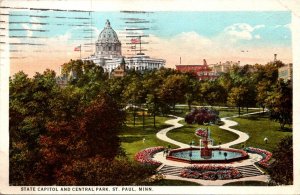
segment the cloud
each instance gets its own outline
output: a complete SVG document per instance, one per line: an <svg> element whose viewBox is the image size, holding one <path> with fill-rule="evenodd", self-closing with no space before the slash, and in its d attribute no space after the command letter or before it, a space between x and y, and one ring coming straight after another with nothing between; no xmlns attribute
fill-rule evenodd
<svg viewBox="0 0 300 195"><path fill-rule="evenodd" d="M170 38L164 38L152 35L149 38L152 43L151 48L146 54L152 57L166 59L166 66L174 68L176 64L179 64L180 56L182 60L182 64L202 64L204 59L206 59L208 64L229 61L241 61L241 64L253 64L258 63L265 64L273 59L273 54L276 53L280 54L280 60L287 63L291 61L291 47L280 47L249 45L247 47L236 42L231 42L219 36L209 38L201 35L195 32L184 32ZM254 30L264 26L253 26L255 27L244 26L244 29L250 30L253 34ZM251 35L253 39L262 39L259 34ZM246 50L250 52L240 52L243 50Z"/></svg>
<svg viewBox="0 0 300 195"><path fill-rule="evenodd" d="M226 36L232 41L247 40L252 40L252 39L257 37L253 36L253 32L258 29L263 28L266 26L264 25L260 25L252 26L246 23L236 23L225 28L223 33Z"/></svg>
<svg viewBox="0 0 300 195"><path fill-rule="evenodd" d="M31 23L27 24L22 24L23 29L26 29L27 35L27 36L31 37L33 35L33 31L30 30L34 30L41 29L44 27L40 24L37 23L40 23L40 20L36 18L32 17L29 21Z"/></svg>
<svg viewBox="0 0 300 195"><path fill-rule="evenodd" d="M255 37L253 38L257 39L261 39L261 36L257 34L253 36Z"/></svg>
<svg viewBox="0 0 300 195"><path fill-rule="evenodd" d="M273 27L274 29L281 28L286 28L290 30L291 30L291 23L287 23L289 24L281 25L276 25Z"/></svg>

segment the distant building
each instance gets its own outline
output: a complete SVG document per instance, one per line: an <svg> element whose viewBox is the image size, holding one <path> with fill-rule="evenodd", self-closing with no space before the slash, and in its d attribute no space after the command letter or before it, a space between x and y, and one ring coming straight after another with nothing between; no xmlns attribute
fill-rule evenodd
<svg viewBox="0 0 300 195"><path fill-rule="evenodd" d="M121 47L122 45L118 38L117 34L112 28L108 19L104 28L99 35L98 39L96 43L96 52L92 55L86 58L82 58L82 60L90 60L99 66L103 67L104 71L111 73L118 68L122 61L125 60L126 65L125 69L145 70L158 69L165 66L166 61L162 59L158 59L147 56L140 52L136 55L132 57L127 57L123 58L121 51ZM135 39L135 43L142 40Z"/></svg>
<svg viewBox="0 0 300 195"><path fill-rule="evenodd" d="M292 63L288 64L287 64L282 67L281 66L278 70L278 77L279 79L283 79L284 81L291 80L292 80Z"/></svg>
<svg viewBox="0 0 300 195"><path fill-rule="evenodd" d="M240 61L236 62L231 61L227 61L224 63L220 62L216 64L210 64L209 66L216 75L220 75L221 73L225 73L230 71L230 69L234 66L238 66L240 65Z"/></svg>
<svg viewBox="0 0 300 195"><path fill-rule="evenodd" d="M207 64L205 58L203 61L203 65L175 65L177 70L181 72L188 72L193 73L197 76L199 80L214 80L218 77Z"/></svg>
<svg viewBox="0 0 300 195"><path fill-rule="evenodd" d="M126 64L124 58L122 58L122 60L120 64L117 68L112 71L112 76L115 77L122 77L126 75Z"/></svg>

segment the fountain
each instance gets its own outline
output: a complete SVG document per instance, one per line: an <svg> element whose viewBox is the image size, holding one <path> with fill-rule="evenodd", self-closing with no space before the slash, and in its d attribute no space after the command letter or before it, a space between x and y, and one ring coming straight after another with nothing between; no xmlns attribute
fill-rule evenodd
<svg viewBox="0 0 300 195"><path fill-rule="evenodd" d="M183 148L171 150L167 156L166 159L174 161L190 163L229 163L231 162L243 160L249 158L248 154L245 151L236 149L229 148L213 147L208 147L208 146L210 142L212 146L213 145L213 141L210 137L210 132L207 128L206 131L201 129L197 129L196 131L196 135L198 135L197 132L201 130L200 137L204 139L200 139L200 146L199 148L190 146L190 148Z"/></svg>

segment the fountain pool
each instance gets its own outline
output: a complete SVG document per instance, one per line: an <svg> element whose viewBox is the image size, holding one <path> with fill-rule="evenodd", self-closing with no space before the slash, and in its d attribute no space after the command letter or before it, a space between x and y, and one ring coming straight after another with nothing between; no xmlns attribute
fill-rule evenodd
<svg viewBox="0 0 300 195"><path fill-rule="evenodd" d="M170 160L181 162L194 163L229 163L231 162L243 160L249 158L249 157L246 151L228 148L225 149L221 148L209 148L209 155L205 155L201 154L200 148L181 148L183 149L179 149L171 150L169 153L166 158ZM206 148L202 148L203 151Z"/></svg>

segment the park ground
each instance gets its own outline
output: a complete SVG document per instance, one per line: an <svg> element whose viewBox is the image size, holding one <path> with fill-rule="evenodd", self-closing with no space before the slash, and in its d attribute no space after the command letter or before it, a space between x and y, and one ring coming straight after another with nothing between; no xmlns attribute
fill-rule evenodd
<svg viewBox="0 0 300 195"><path fill-rule="evenodd" d="M268 113L263 113L247 115L244 114L258 112L263 110L257 108L249 109L242 109L241 116L237 116L238 111L236 108L214 107L215 109L219 110L220 118L231 117L230 120L239 123L232 128L245 133L250 137L247 141L231 146L238 149L249 146L264 149L272 152L283 137L292 135L292 126L288 126L285 130L281 130L278 122L272 121L268 118ZM173 118L169 116L156 116L156 126L153 125L153 117L146 114L144 118L144 127L142 112L138 112L135 120L135 124L134 126L133 114L128 111L126 123L126 127L122 131L120 135L121 139L121 145L129 159L134 160L134 156L137 152L150 147L161 146L167 147L169 145L173 148L178 148L178 146L161 140L156 137L156 133L165 128L171 126L164 122ZM231 142L237 139L238 135L229 131L225 131L219 127L224 124L210 125L209 126L193 124L186 124L184 120L178 122L184 126L168 131L167 136L173 140L187 144L194 140L195 146L199 145L198 140L199 138L194 135L195 130L200 127L205 128L209 128L211 132L211 136L214 141L214 145L222 144ZM165 179L155 183L151 183L151 185L171 186L176 185L201 185L198 183L187 181L173 180ZM259 181L247 181L243 181L228 183L225 185L247 185L252 186L267 185L266 183ZM178 105L173 115L184 118L185 114L189 111L187 106ZM265 137L267 137L269 141L268 143L263 142Z"/></svg>

